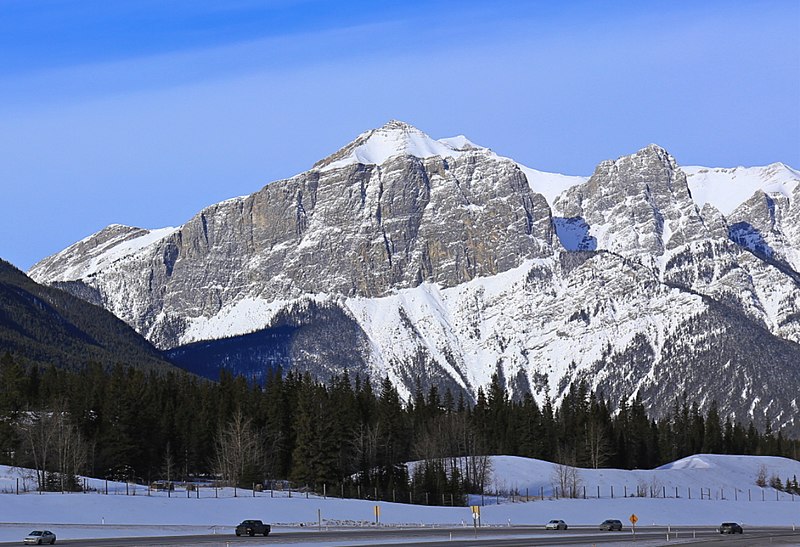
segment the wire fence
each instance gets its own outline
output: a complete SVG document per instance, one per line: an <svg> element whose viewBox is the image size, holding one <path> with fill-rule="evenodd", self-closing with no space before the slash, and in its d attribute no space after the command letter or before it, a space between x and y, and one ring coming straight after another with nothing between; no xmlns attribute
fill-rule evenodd
<svg viewBox="0 0 800 547"><path fill-rule="evenodd" d="M223 486L215 483L169 482L158 481L146 484L93 479L84 479L78 492L60 491L65 494L90 495L115 495L197 499L224 499L244 497L263 498L274 498L357 499L420 505L463 506L466 500L454 494L417 491L382 490L376 487L367 488L339 485L317 489L305 485L299 486L286 481L270 481L254 484L249 488ZM470 504L490 505L564 499L654 498L680 500L708 500L742 502L800 502L800 495L771 488L734 488L727 486L712 487L698 486L631 485L579 485L567 487L556 486L493 491L469 495ZM18 478L11 486L7 482L0 491L4 494L31 495L44 493L29 482Z"/></svg>
<svg viewBox="0 0 800 547"><path fill-rule="evenodd" d="M609 485L580 485L572 487L547 487L516 489L503 493L496 493L489 499L502 500L513 503L551 499L596 499L641 498L736 501L760 502L769 501L785 501L789 502L800 501L800 495L771 488L735 488L728 486L711 487L701 486Z"/></svg>

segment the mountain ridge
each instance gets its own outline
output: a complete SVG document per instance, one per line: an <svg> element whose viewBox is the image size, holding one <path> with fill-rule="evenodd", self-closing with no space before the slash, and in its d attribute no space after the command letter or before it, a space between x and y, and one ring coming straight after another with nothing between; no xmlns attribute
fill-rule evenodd
<svg viewBox="0 0 800 547"><path fill-rule="evenodd" d="M57 288L40 286L6 261L0 260L0 356L6 353L23 358L23 363L74 369L86 366L92 362L109 367L119 364L163 372L176 369L161 354L127 325L107 311Z"/></svg>
<svg viewBox="0 0 800 547"><path fill-rule="evenodd" d="M297 324L327 341L337 328L351 332L352 366L377 378L389 376L407 399L419 387L434 385L460 390L472 397L497 372L517 397L529 391L538 399L558 399L571 382L581 379L621 400L640 392L652 409L665 408L667 394L691 390L705 403L718 396L722 410L740 419L754 419L796 429L800 424L791 416L800 386L800 287L796 276L800 249L800 189L790 168L776 164L760 169L727 171L756 192L726 216L708 200L700 204L692 189L704 186L696 171L687 174L667 151L657 145L599 164L593 176L565 189L550 203L527 175L536 172L464 139L433 139L409 125L394 121L357 138L304 173L270 184L250 195L207 207L180 228L140 232L118 228L96 234L33 266L31 275L102 303L163 349L280 327L279 317L306 301L339 312L301 316ZM280 364L330 375L343 370L308 337L290 343ZM756 347L773 356L775 379L765 386ZM747 393L749 401L719 390L730 370L739 371L737 393ZM253 353L248 367L258 370L260 357ZM726 170L712 170L717 187ZM561 176L547 174L553 184L567 183ZM711 341L725 350L715 352L706 346ZM90 250L111 248L97 255Z"/></svg>

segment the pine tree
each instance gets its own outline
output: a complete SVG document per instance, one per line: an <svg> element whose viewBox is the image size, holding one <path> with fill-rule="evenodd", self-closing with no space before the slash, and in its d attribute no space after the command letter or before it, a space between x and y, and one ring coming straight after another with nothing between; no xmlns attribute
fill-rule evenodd
<svg viewBox="0 0 800 547"><path fill-rule="evenodd" d="M722 428L720 422L720 418L716 401L712 401L707 415L706 413L704 435L702 448L702 452L715 454L723 452L724 446Z"/></svg>
<svg viewBox="0 0 800 547"><path fill-rule="evenodd" d="M26 384L32 383L26 381L24 370L14 358L7 351L0 360L0 412L15 412L22 409L26 400L30 400L31 393L24 393L28 390ZM38 370L33 366L34 370ZM31 375L35 374L31 371ZM38 395L38 391L34 395Z"/></svg>

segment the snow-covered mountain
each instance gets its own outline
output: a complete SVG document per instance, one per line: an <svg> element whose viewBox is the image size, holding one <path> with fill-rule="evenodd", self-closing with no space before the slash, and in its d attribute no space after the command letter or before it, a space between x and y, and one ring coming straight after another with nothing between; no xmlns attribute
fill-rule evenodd
<svg viewBox="0 0 800 547"><path fill-rule="evenodd" d="M271 183L253 194L209 206L181 227L150 231L113 225L36 264L29 274L38 281L55 284L110 310L185 364L214 354L210 368L226 366L250 375L278 363L329 375L345 369L393 379L404 395L433 384L463 390L471 396L497 372L516 395L530 391L540 400L558 399L571 382L582 379L615 401L639 393L656 414L666 412L683 391L704 406L716 398L722 411L741 419L798 429L800 372L800 176L785 165L731 169L681 168L665 150L654 145L613 161L602 162L590 179L539 172L460 137L436 140L400 121L367 132L296 177Z"/></svg>

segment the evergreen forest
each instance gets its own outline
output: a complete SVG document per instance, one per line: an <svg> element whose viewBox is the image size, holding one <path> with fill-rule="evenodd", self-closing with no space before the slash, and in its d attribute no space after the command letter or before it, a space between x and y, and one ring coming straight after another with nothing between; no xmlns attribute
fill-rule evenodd
<svg viewBox="0 0 800 547"><path fill-rule="evenodd" d="M186 374L117 366L109 370L96 363L80 370L28 365L7 353L0 360L0 464L36 469L36 488L52 490L81 488L78 475L139 482L203 480L246 488L276 482L349 496L431 503L447 499L463 504L466 493L482 493L489 484L488 454L515 455L541 459L575 467L651 468L697 453L774 455L798 459L800 441L719 415L715 403L704 413L684 395L675 399L669 416L656 419L648 415L640 398L613 405L603 395L590 392L584 384L575 384L559 404L538 404L530 395L512 400L497 376L479 390L475 404L465 401L463 394L418 389L406 404L387 377L373 385L369 378L340 376L325 384L305 373L273 371L260 386L223 371L217 383Z"/></svg>

